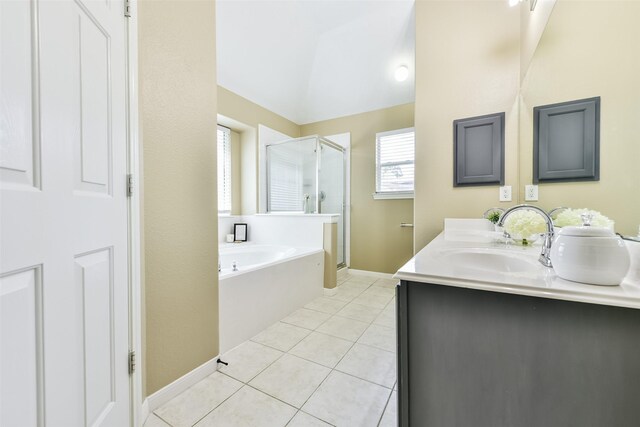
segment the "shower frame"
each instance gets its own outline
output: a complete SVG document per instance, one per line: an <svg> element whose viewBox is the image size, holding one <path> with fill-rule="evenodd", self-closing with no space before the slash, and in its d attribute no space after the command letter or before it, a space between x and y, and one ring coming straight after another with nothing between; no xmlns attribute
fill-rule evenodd
<svg viewBox="0 0 640 427"><path fill-rule="evenodd" d="M320 179L322 148L323 144L339 151L342 155L342 169L343 173L342 188L342 197L341 210L342 230L343 261L338 264L338 268L346 266L346 228L346 217L345 213L347 188L346 189L347 180L346 176L347 170L346 148L328 139L316 134L302 137L288 139L274 143L266 144L266 177L267 181L266 190L266 209L267 213L271 213L270 208L270 186L271 182L270 171L270 152L269 147L290 143L305 141L315 138L315 146L314 151L316 156L315 175L315 213L321 214Z"/></svg>

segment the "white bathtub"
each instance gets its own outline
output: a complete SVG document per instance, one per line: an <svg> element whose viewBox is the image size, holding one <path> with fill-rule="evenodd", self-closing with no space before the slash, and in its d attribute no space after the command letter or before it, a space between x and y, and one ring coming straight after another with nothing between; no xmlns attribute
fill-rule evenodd
<svg viewBox="0 0 640 427"><path fill-rule="evenodd" d="M324 253L322 249L298 248L270 245L254 245L250 243L220 245L220 256L222 270L219 277L220 352L223 353L240 344L309 302L323 293ZM232 265L235 261L238 271L232 271Z"/></svg>
<svg viewBox="0 0 640 427"><path fill-rule="evenodd" d="M230 244L221 246L219 252L219 258L221 267L220 280L230 275L266 267L287 258L290 258L307 253L305 249L273 245L256 245L245 243L239 244ZM232 267L235 262L238 271L234 272Z"/></svg>

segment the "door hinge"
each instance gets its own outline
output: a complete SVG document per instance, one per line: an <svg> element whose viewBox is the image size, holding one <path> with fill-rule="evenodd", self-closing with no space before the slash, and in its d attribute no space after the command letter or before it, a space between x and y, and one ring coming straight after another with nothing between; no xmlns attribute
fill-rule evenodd
<svg viewBox="0 0 640 427"><path fill-rule="evenodd" d="M136 364L136 354L133 350L129 352L128 362L129 374L131 375L135 372Z"/></svg>
<svg viewBox="0 0 640 427"><path fill-rule="evenodd" d="M132 197L134 190L134 181L133 176L132 174L128 174L127 177L127 197Z"/></svg>
<svg viewBox="0 0 640 427"><path fill-rule="evenodd" d="M124 16L127 17L131 17L131 0L124 0Z"/></svg>

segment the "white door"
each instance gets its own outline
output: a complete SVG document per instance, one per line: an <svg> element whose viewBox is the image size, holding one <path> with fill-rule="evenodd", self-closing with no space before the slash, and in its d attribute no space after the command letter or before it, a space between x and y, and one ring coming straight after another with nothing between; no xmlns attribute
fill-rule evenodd
<svg viewBox="0 0 640 427"><path fill-rule="evenodd" d="M0 393L0 426L5 427L24 427L129 426L128 325L126 158L125 64L126 48L123 2L111 0L0 0Z"/></svg>

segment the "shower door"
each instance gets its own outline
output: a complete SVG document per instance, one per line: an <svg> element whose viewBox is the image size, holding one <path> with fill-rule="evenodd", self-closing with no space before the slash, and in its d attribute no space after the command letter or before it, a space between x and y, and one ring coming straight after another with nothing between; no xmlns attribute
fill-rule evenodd
<svg viewBox="0 0 640 427"><path fill-rule="evenodd" d="M338 266L346 265L345 252L345 163L344 149L332 142L319 137L320 154L318 158L318 212L325 214L339 214L337 236L337 262Z"/></svg>
<svg viewBox="0 0 640 427"><path fill-rule="evenodd" d="M317 141L315 136L310 138L297 139L267 146L267 212L293 212L316 213L316 199L317 177L316 169L317 157Z"/></svg>

